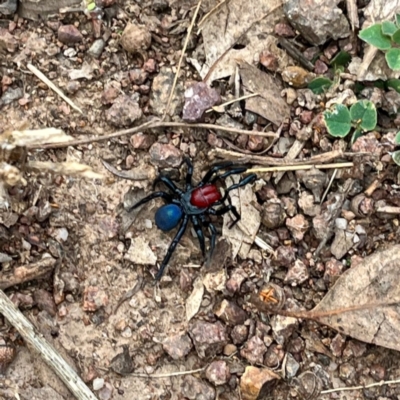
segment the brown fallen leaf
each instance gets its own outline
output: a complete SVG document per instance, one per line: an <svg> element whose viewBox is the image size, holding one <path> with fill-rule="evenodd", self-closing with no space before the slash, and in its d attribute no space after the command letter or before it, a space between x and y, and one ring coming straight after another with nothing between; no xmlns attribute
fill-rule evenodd
<svg viewBox="0 0 400 400"><path fill-rule="evenodd" d="M252 294L250 300L260 311L297 318L314 320L361 341L400 351L400 343L398 339L400 335L400 288L398 276L400 265L400 245L393 246L375 253L365 258L361 263L345 272L318 305L312 311L275 309L273 305L264 303L258 295Z"/></svg>
<svg viewBox="0 0 400 400"><path fill-rule="evenodd" d="M103 175L95 172L88 165L82 164L75 162L66 162L56 163L43 161L31 161L27 163L27 168L41 172L47 172L64 175L73 176L78 176L82 178L95 179L102 179Z"/></svg>

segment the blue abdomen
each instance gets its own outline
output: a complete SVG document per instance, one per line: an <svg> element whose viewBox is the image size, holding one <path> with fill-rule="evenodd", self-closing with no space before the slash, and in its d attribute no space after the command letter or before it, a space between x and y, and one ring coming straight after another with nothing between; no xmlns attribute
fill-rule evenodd
<svg viewBox="0 0 400 400"><path fill-rule="evenodd" d="M157 227L163 231L169 231L177 226L182 217L182 209L178 205L174 204L168 204L163 206L158 209L155 215L155 222Z"/></svg>

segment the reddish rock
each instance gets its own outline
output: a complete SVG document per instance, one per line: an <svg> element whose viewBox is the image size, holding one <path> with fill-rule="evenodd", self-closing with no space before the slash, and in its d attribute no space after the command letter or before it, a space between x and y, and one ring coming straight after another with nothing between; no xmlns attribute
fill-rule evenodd
<svg viewBox="0 0 400 400"><path fill-rule="evenodd" d="M36 289L33 294L33 297L36 304L39 309L48 312L51 316L55 316L57 312L57 308L54 299L53 295L49 292L45 290L41 289Z"/></svg>
<svg viewBox="0 0 400 400"><path fill-rule="evenodd" d="M216 360L218 361L213 361L207 368L205 372L206 377L210 382L216 386L226 384L230 378L231 375L227 364L226 361L220 360Z"/></svg>
<svg viewBox="0 0 400 400"><path fill-rule="evenodd" d="M263 149L264 140L265 139L261 136L250 135L247 142L247 146L249 150L254 151L259 151Z"/></svg>
<svg viewBox="0 0 400 400"><path fill-rule="evenodd" d="M212 323L207 322L203 321L197 321L191 325L189 332L199 357L203 358L208 357L213 357L217 354L221 353L224 347L227 343L227 336L225 328L220 322Z"/></svg>
<svg viewBox="0 0 400 400"><path fill-rule="evenodd" d="M214 311L215 315L221 319L227 324L233 326L243 324L247 318L246 312L235 303L228 301L224 299L220 304Z"/></svg>
<svg viewBox="0 0 400 400"><path fill-rule="evenodd" d="M136 85L141 85L145 83L145 82L148 78L148 74L147 72L137 68L129 71L129 77L131 82Z"/></svg>
<svg viewBox="0 0 400 400"><path fill-rule="evenodd" d="M244 280L248 278L247 274L244 270L240 268L236 268L232 273L230 278L229 279L226 283L226 287L228 291L232 293L236 293L240 288Z"/></svg>
<svg viewBox="0 0 400 400"><path fill-rule="evenodd" d="M289 283L293 285L297 285L302 283L306 281L309 277L309 274L307 266L300 260L296 260L294 264L289 267L289 270L285 278L285 283Z"/></svg>
<svg viewBox="0 0 400 400"><path fill-rule="evenodd" d="M140 132L135 134L131 136L130 141L131 144L134 149L148 149L154 144L155 140L155 138L151 135L145 134Z"/></svg>
<svg viewBox="0 0 400 400"><path fill-rule="evenodd" d="M215 400L215 389L200 379L194 377L188 374L184 379L182 387L182 394L186 399L193 400Z"/></svg>
<svg viewBox="0 0 400 400"><path fill-rule="evenodd" d="M267 70L274 72L276 72L277 71L279 67L279 63L276 55L272 53L268 50L264 50L260 55L260 64L264 66Z"/></svg>
<svg viewBox="0 0 400 400"><path fill-rule="evenodd" d="M108 303L108 297L102 289L101 291L98 287L90 286L85 288L84 292L83 303L83 310L93 312L107 305Z"/></svg>
<svg viewBox="0 0 400 400"><path fill-rule="evenodd" d="M81 42L83 40L83 36L79 30L73 25L63 25L59 27L58 32L58 40L63 43L66 44L73 44Z"/></svg>
<svg viewBox="0 0 400 400"><path fill-rule="evenodd" d="M332 353L335 357L341 357L346 342L346 338L342 335L338 333L332 340L330 346Z"/></svg>
<svg viewBox="0 0 400 400"><path fill-rule="evenodd" d="M269 229L275 229L283 224L285 220L286 216L285 209L284 211L284 206L281 200L276 198L272 198L268 200L263 204L262 213L262 223Z"/></svg>
<svg viewBox="0 0 400 400"><path fill-rule="evenodd" d="M276 258L272 260L272 264L275 266L286 266L286 267L290 265L295 262L296 256L296 252L294 248L292 247L283 246L279 246L276 251Z"/></svg>
<svg viewBox="0 0 400 400"><path fill-rule="evenodd" d="M174 360L180 359L186 356L191 350L193 345L190 339L187 334L180 334L167 338L163 343L163 347L164 351L168 353Z"/></svg>
<svg viewBox="0 0 400 400"><path fill-rule="evenodd" d="M183 109L183 114L182 116L185 121L192 122L196 122L202 119L205 111L216 105L220 103L221 98L218 92L214 89L209 87L206 83L202 82L197 82L187 89L184 94L185 98L185 103Z"/></svg>
<svg viewBox="0 0 400 400"><path fill-rule="evenodd" d="M365 135L363 135L357 139L350 149L355 152L364 152L366 153L373 154L378 157L382 156L383 148L373 132L370 132Z"/></svg>
<svg viewBox="0 0 400 400"><path fill-rule="evenodd" d="M247 359L249 363L254 364L262 364L264 355L267 350L267 348L262 340L258 336L254 336L246 342L244 348L241 349L240 354L243 358Z"/></svg>
<svg viewBox="0 0 400 400"><path fill-rule="evenodd" d="M251 366L247 366L245 371L240 380L240 384L241 396L242 400L257 400L269 395L273 386L275 380L279 380L280 376L270 370L266 368L258 368Z"/></svg>
<svg viewBox="0 0 400 400"><path fill-rule="evenodd" d="M143 65L143 70L149 73L153 73L157 71L157 63L153 58L149 58Z"/></svg>
<svg viewBox="0 0 400 400"><path fill-rule="evenodd" d="M276 35L283 37L293 37L295 36L295 32L292 27L288 24L284 23L279 23L275 25L275 31Z"/></svg>
<svg viewBox="0 0 400 400"><path fill-rule="evenodd" d="M112 104L114 100L118 97L120 91L113 87L108 87L110 88L105 89L101 95L101 102L103 105L107 105Z"/></svg>
<svg viewBox="0 0 400 400"><path fill-rule="evenodd" d="M325 74L329 69L329 68L324 62L320 60L316 60L314 68L314 72L319 75Z"/></svg>
<svg viewBox="0 0 400 400"><path fill-rule="evenodd" d="M275 339L278 344L283 345L286 341L292 334L298 325L298 320L294 318L280 315L276 315L271 318L271 326L273 333Z"/></svg>
<svg viewBox="0 0 400 400"><path fill-rule="evenodd" d="M125 127L130 125L142 117L142 111L138 103L129 96L124 95L120 95L115 101L109 110L106 111L106 119L108 123L116 127Z"/></svg>
<svg viewBox="0 0 400 400"><path fill-rule="evenodd" d="M182 162L182 154L177 148L172 145L168 144L154 143L151 147L149 151L151 163L159 167L179 167Z"/></svg>
<svg viewBox="0 0 400 400"><path fill-rule="evenodd" d="M334 283L341 274L342 274L344 266L341 262L333 258L330 259L330 260L326 262L325 266L324 281L331 283Z"/></svg>
<svg viewBox="0 0 400 400"><path fill-rule="evenodd" d="M238 325L234 327L233 328L230 335L234 344L239 345L237 344L241 344L245 342L248 336L248 327L244 325Z"/></svg>
<svg viewBox="0 0 400 400"><path fill-rule="evenodd" d="M309 228L309 224L308 222L302 214L299 214L292 218L288 218L286 221L286 225L287 227L290 231L293 237L297 242L302 240L304 237L304 235Z"/></svg>
<svg viewBox="0 0 400 400"><path fill-rule="evenodd" d="M267 351L264 358L264 365L265 365L271 368L275 368L279 367L285 355L285 353L283 349L279 346L275 344L270 346Z"/></svg>

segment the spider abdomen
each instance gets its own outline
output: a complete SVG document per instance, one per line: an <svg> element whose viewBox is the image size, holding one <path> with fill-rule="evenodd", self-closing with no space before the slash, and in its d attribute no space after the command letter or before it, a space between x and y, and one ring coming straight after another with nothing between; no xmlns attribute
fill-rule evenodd
<svg viewBox="0 0 400 400"><path fill-rule="evenodd" d="M155 215L155 221L156 225L160 230L165 231L169 231L177 226L181 219L183 214L181 207L175 204L166 204L158 209Z"/></svg>
<svg viewBox="0 0 400 400"><path fill-rule="evenodd" d="M199 208L208 208L221 199L221 194L218 189L216 185L212 184L207 184L196 189L191 193L190 203L195 206Z"/></svg>

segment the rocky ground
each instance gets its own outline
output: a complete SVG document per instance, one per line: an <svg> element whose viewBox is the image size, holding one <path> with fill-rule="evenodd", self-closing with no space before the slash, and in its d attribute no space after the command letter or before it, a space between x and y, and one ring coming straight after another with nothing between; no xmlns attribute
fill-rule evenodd
<svg viewBox="0 0 400 400"><path fill-rule="evenodd" d="M248 8L234 0L224 2L215 10L213 1L201 4L192 34L185 40L198 4L193 1L134 1L101 1L95 10L64 9L34 20L26 9L14 14L13 1L0 4L0 127L3 138L0 234L0 287L73 368L99 399L199 399L399 399L399 385L370 385L383 381L397 380L400 375L400 361L394 343L361 340L363 326L340 333L315 320L265 311L251 296L260 292L265 305L278 305L283 311L311 310L318 305L345 271L360 265L365 257L399 242L399 170L390 155L400 120L397 113L398 93L373 86L371 78L360 95L355 69L359 66L365 50L351 27L355 20L345 8L327 1L303 10L296 1L255 3L251 23ZM252 168L297 165L308 159L314 164L353 163L345 168L324 166L308 170L258 171L256 182L231 195L243 218L239 226L229 231L230 215L211 217L220 235L211 264L205 266L194 230L188 230L176 250L163 279L156 285L153 279L174 235L157 230L153 215L162 202L157 200L128 213L129 206L152 191L152 183L159 171L181 183L186 173L185 156L194 162L194 182L198 182L214 162L230 159ZM26 346L20 335L7 320L1 319L1 334L4 344L1 394L3 399L70 399L74 397L50 368ZM353 143L328 135L321 113L337 98L346 100L357 97L372 100L378 107L378 127ZM317 74L334 78L330 61L342 50L353 58L329 93L316 95L306 86ZM25 129L58 128L77 142L70 146L35 140ZM360 0L355 6L361 23L379 11L379 5ZM30 64L36 67L70 99L76 107L66 102L31 71ZM367 71L377 79L397 77L377 60ZM164 126L106 137L102 136L163 119ZM9 151L11 131L22 131L26 144ZM227 129L223 130L171 124L180 122L216 124ZM5 162L18 169L12 182ZM257 93L262 95L232 102L238 97ZM21 267L28 266L32 276L21 275ZM85 172L77 171L76 163L86 166ZM52 162L47 168L34 162ZM289 52L287 42L297 51Z"/></svg>

